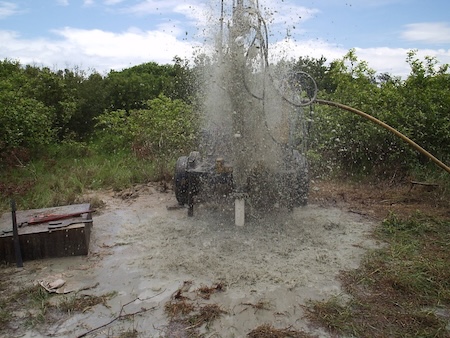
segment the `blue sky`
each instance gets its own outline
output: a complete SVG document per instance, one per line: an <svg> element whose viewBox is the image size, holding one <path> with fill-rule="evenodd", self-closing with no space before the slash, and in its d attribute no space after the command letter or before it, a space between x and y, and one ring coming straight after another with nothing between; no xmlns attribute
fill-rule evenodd
<svg viewBox="0 0 450 338"><path fill-rule="evenodd" d="M0 58L18 60L23 64L32 64L56 69L77 67L83 70L96 70L103 74L112 69L118 70L146 62L171 63L174 57L191 58L209 44L212 30L218 27L221 0L13 0L0 0ZM378 71L404 76L408 74L409 68L405 61L407 52L417 48L419 57L434 56L442 63L450 63L450 0L304 0L258 0L261 10L268 24L271 35L271 54L296 58L300 56L325 57L330 61L342 57L350 48L355 48L358 57L368 62L370 67ZM231 6L233 0L224 0L225 10Z"/></svg>

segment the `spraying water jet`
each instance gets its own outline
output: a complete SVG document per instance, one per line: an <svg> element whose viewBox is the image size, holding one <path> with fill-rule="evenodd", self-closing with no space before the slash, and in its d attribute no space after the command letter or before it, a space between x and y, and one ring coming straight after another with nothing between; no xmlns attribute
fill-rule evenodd
<svg viewBox="0 0 450 338"><path fill-rule="evenodd" d="M309 184L308 177L308 164L305 156L307 144L307 130L302 108L315 103L338 107L364 117L392 132L448 172L450 168L393 128L369 115L347 106L317 98L317 85L309 74L282 68L283 64L269 67L268 30L257 0L235 0L231 6L229 20L225 26L226 3L222 0L219 32L214 63L206 77L204 108L204 128L199 150L178 159L175 170L175 194L180 205L188 204L188 215L193 216L195 195L202 194L208 198L227 196L234 199L235 221L236 226L244 226L247 208L270 211L274 208L286 207L290 211L293 207L307 204Z"/></svg>
<svg viewBox="0 0 450 338"><path fill-rule="evenodd" d="M235 0L230 7L229 23L225 25L226 8L221 1L221 17L214 65L206 76L209 80L205 86L204 115L204 125L199 150L178 158L175 170L175 194L179 205L188 204L188 215L193 216L195 195L202 194L209 198L226 196L234 199L235 224L242 227L245 223L246 207L265 211L283 207L291 210L295 207L307 204L309 184L308 175L308 165L305 155L307 142L303 107L312 104L316 98L317 86L312 77L303 72L296 72L280 67L269 68L268 41L268 30L257 1L247 0Z"/></svg>

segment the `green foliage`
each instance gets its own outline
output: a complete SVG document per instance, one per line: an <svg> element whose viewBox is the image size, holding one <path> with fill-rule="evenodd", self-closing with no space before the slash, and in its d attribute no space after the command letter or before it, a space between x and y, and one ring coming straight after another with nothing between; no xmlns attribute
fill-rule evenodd
<svg viewBox="0 0 450 338"><path fill-rule="evenodd" d="M107 92L105 80L100 74L94 72L87 76L82 72L77 70L71 71L66 69L63 75L67 90L70 90L73 99L74 107L74 112L67 121L66 130L63 136L64 139L71 138L78 140L87 140L94 132L95 123L93 122L95 118L101 114L107 106Z"/></svg>
<svg viewBox="0 0 450 338"><path fill-rule="evenodd" d="M129 149L133 139L132 129L129 122L129 114L124 110L114 110L112 111L106 111L95 118L96 124L96 141L100 146L104 152L109 152L114 153Z"/></svg>
<svg viewBox="0 0 450 338"><path fill-rule="evenodd" d="M153 158L165 162L180 153L187 153L194 142L199 119L192 109L202 101L201 85L202 71L215 65L207 56L200 56L191 68L187 61L175 57L173 65L161 65L151 62L119 71L112 71L105 77L93 71L89 74L77 68L54 71L33 66L22 66L19 62L8 60L0 61L0 159L2 165L23 164L26 158L41 156L45 147L64 142L94 142L97 152L117 153L133 151L136 156ZM317 59L307 57L289 62L283 61L273 67L291 67L296 71L306 71L316 79L320 90L318 97L342 103L361 110L383 121L407 136L447 164L450 160L450 77L448 64L441 65L434 57L417 58L417 51L410 51L406 59L411 68L411 73L405 80L386 74L376 74L365 61L359 60L354 49L342 58L328 63L324 57ZM359 116L331 107L315 105L312 112L307 112L309 135L309 155L315 174L344 171L350 174L395 175L399 177L426 167L427 160L394 135Z"/></svg>
<svg viewBox="0 0 450 338"><path fill-rule="evenodd" d="M11 149L21 147L32 149L51 143L55 134L53 129L54 111L43 103L35 98L29 96L25 93L28 82L18 63L6 60L0 63L0 73L4 75L0 79L0 152L4 152Z"/></svg>
<svg viewBox="0 0 450 338"><path fill-rule="evenodd" d="M56 132L59 140L63 139L65 134L71 130L68 124L70 120L77 110L77 102L72 92L77 88L69 88L66 83L62 73L56 73L45 67L41 69L35 67L27 66L22 70L26 78L26 82L22 89L25 95L38 101L53 112L52 126Z"/></svg>
<svg viewBox="0 0 450 338"><path fill-rule="evenodd" d="M320 91L319 97L351 106L375 117L401 132L445 162L450 160L450 119L448 114L450 98L450 76L447 65L441 66L437 71L437 59L425 58L425 63L415 58L415 52L408 53L408 61L411 67L411 74L405 81L383 74L377 78L366 62L358 60L354 50L351 50L343 59L332 62L328 71L330 79L335 90L331 92ZM424 161L423 157L394 135L360 116L337 109L323 106L316 106L311 132L311 152L316 158L316 163L331 162L331 166L353 174L358 173L382 175L400 173L404 175Z"/></svg>
<svg viewBox="0 0 450 338"><path fill-rule="evenodd" d="M17 97L7 97L5 94L0 100L0 116L1 134L0 149L3 150L10 147L25 147L32 148L41 145L45 145L50 143L54 134L51 125L51 121L52 113L43 105L35 100Z"/></svg>
<svg viewBox="0 0 450 338"><path fill-rule="evenodd" d="M316 82L318 88L328 93L334 92L336 88L336 84L331 78L331 72L328 71L328 67L326 65L327 59L323 56L318 59L307 57L301 57L296 61L294 63L292 67L294 71L302 71L307 73L313 77Z"/></svg>
<svg viewBox="0 0 450 338"><path fill-rule="evenodd" d="M97 140L105 147L110 147L111 151L119 149L126 150L132 150L137 157L146 157L160 162L162 172L166 169L167 163L183 153L188 153L195 143L198 125L197 117L191 106L180 100L173 100L163 95L154 99L147 101L143 109L133 110L128 113L124 110L107 111L97 118L99 131Z"/></svg>
<svg viewBox="0 0 450 338"><path fill-rule="evenodd" d="M147 101L157 98L162 93L174 100L183 99L186 103L192 99L191 73L186 62L176 57L174 65L159 65L155 63L148 63L120 71L111 71L106 78L94 71L89 74L77 68L53 71L45 67L41 68L29 65L23 66L17 61L4 60L0 62L0 150L12 150L19 146L33 152L39 146L63 141L68 139L80 141L88 140L95 132L95 119L105 111L117 111L124 110L128 113L132 110L145 109Z"/></svg>
<svg viewBox="0 0 450 338"><path fill-rule="evenodd" d="M8 211L11 197L15 199L19 209L31 209L85 202L98 203L98 201L80 201L80 196L88 190L107 189L121 190L130 187L135 184L156 181L166 177L162 177L157 163L147 158L138 158L129 151L110 153L99 151L97 145L70 141L49 147L46 154L24 165L8 170L3 170L0 179L0 210L4 212ZM168 161L168 167L174 164Z"/></svg>
<svg viewBox="0 0 450 338"><path fill-rule="evenodd" d="M190 148L194 145L198 125L197 116L193 111L191 106L180 100L173 100L161 94L158 98L148 101L144 110L131 111L130 118L131 126L135 144L147 145L150 149L154 157L170 158L179 154L188 152Z"/></svg>
<svg viewBox="0 0 450 338"><path fill-rule="evenodd" d="M119 72L115 71L111 71L105 81L106 82L107 98L109 105L107 110L125 110L129 112L133 110L145 108L146 101L154 99L162 94L172 99L182 99L187 102L191 94L191 88L188 83L189 79L189 71L186 63L183 65L181 60L177 58L174 66L170 65L159 65L153 62L143 64L129 68Z"/></svg>
<svg viewBox="0 0 450 338"><path fill-rule="evenodd" d="M401 93L404 98L404 103L402 111L403 122L406 126L411 137L428 150L445 161L450 161L450 155L450 74L448 71L448 65L442 65L436 70L438 62L435 58L430 57L426 57L424 62L417 59L414 51L409 53L407 60L411 68L411 73L401 89Z"/></svg>

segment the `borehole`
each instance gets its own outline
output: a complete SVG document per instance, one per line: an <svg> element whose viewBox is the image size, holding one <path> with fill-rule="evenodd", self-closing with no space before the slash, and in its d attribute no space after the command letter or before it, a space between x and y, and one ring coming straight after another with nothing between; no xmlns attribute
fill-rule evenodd
<svg viewBox="0 0 450 338"><path fill-rule="evenodd" d="M269 28L257 1L236 0L222 3L219 23L220 29L215 29L216 52L203 75L203 124L199 149L188 156L185 167L176 166L175 183L179 204L189 204L189 216L193 215L197 194L208 200L229 195L234 202L236 225L243 227L248 209L255 209L269 211L282 208L289 210L307 203L308 189L308 165L305 154L307 149L307 129L303 108L313 102L317 93L317 87L311 75L284 67L279 63L275 66L270 65Z"/></svg>

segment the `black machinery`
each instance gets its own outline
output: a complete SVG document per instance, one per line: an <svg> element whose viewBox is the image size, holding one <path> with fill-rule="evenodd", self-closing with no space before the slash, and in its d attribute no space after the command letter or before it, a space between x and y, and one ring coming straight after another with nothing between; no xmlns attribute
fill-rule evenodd
<svg viewBox="0 0 450 338"><path fill-rule="evenodd" d="M284 207L288 209L307 204L309 183L308 174L308 164L305 156L306 148L307 124L303 112L303 107L311 105L317 93L316 83L307 73L290 71L279 66L269 68L268 51L268 32L257 1L241 0L234 1L229 14L228 24L224 26L227 14L222 1L219 37L217 41L217 53L214 65L206 76L204 129L199 150L179 158L176 163L174 181L176 198L180 205L188 205L188 215L192 217L194 208L194 197L198 194L233 197L235 202L235 224L244 225L246 204L253 208L269 210L275 207Z"/></svg>

